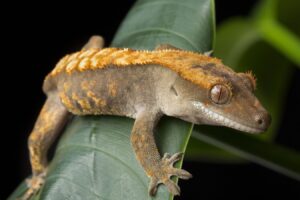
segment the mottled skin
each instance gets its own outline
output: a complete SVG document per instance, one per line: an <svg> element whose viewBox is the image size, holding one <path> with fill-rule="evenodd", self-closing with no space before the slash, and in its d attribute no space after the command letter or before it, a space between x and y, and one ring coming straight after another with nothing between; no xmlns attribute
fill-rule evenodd
<svg viewBox="0 0 300 200"><path fill-rule="evenodd" d="M270 123L270 117L253 94L255 86L255 80L250 73L236 73L226 66L219 60L208 56L180 50L169 45L162 45L150 52L118 49L110 48L102 50L103 42L101 37L94 36L81 52L67 56L61 60L52 72L46 77L43 88L47 98L28 141L33 177L27 182L30 188L22 198L27 199L40 188L43 183L47 170L47 150L57 136L71 114L80 115L116 115L130 117L136 119L131 134L131 143L137 159L150 179L149 190L149 195L155 195L158 184L163 183L173 195L181 193L179 187L169 178L173 175L183 179L191 178L191 174L182 169L173 168L173 164L181 158L182 154L178 153L172 155L166 154L161 158L155 143L153 131L161 116L166 115L176 117L197 124L206 124L226 126L247 132L256 133L266 130Z"/></svg>

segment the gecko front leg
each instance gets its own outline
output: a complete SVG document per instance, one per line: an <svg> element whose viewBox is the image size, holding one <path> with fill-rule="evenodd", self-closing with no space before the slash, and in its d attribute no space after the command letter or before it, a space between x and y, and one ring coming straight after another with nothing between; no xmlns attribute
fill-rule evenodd
<svg viewBox="0 0 300 200"><path fill-rule="evenodd" d="M161 115L158 111L148 111L142 113L138 115L134 124L133 129L131 135L131 143L135 152L137 160L139 161L146 173L150 179L149 190L149 194L153 197L156 193L158 185L162 183L166 186L170 193L174 195L180 195L180 187L171 180L171 176L177 176L182 179L188 179L192 177L190 173L182 169L178 169L173 167L174 163L181 159L183 153L177 153L171 156L167 153L161 158L155 143L153 132L155 126Z"/></svg>

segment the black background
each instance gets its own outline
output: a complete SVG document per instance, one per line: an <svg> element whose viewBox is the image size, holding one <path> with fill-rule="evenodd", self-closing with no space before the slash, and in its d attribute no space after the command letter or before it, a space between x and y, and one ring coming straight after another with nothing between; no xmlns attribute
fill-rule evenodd
<svg viewBox="0 0 300 200"><path fill-rule="evenodd" d="M101 34L109 44L119 24L133 3L133 0L121 1L114 0L103 3L96 3L85 1L64 7L60 4L42 3L36 3L32 6L28 3L12 3L1 7L1 30L2 34L1 41L2 52L1 57L1 99L1 155L1 177L0 199L5 199L24 178L30 174L30 169L27 148L27 138L45 98L41 90L43 78L54 66L57 61L65 54L80 48L92 34ZM191 181L181 181L182 195L179 199L205 199L236 198L243 199L284 197L288 199L295 199L300 197L300 183L255 164L232 165L189 162L185 162L183 166L195 176ZM276 142L300 151L300 130L299 126L300 100L300 70L296 70L289 89L281 124ZM257 1L232 1L216 0L216 6L217 24L233 16L239 15L246 16Z"/></svg>

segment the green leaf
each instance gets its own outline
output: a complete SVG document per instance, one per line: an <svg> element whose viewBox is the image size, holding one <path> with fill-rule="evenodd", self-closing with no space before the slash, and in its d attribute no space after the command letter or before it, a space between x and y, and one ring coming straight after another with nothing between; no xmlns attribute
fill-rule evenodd
<svg viewBox="0 0 300 200"><path fill-rule="evenodd" d="M186 150L186 159L192 161L197 161L215 163L221 163L236 164L241 163L247 161L241 157L236 156L236 155L217 146L213 144L208 143L198 138L193 136L193 133L191 138L190 138L188 146ZM220 130L218 131L222 131L222 129Z"/></svg>
<svg viewBox="0 0 300 200"><path fill-rule="evenodd" d="M277 5L279 5L279 0L264 0L256 12L256 26L259 31L262 38L284 55L289 59L297 64L298 67L300 67L300 43L299 34L298 36L291 31L282 24L278 22L277 18L277 10L281 8ZM300 4L294 1L289 4L294 6L292 7L297 7L295 3L299 5L298 8L299 8ZM290 9L285 12L286 15L290 15ZM299 19L299 13L298 17L292 20ZM283 3L287 4L286 1ZM299 27L299 22L298 25Z"/></svg>
<svg viewBox="0 0 300 200"><path fill-rule="evenodd" d="M150 199L147 190L149 181L141 167L137 162L130 144L129 136L134 120L123 117L101 116L76 117L68 126L60 141L53 159L51 163L44 187L33 199L131 199ZM212 0L188 0L183 3L179 0L140 0L133 7L121 26L111 46L144 49L153 49L156 44L163 43L169 43L181 48L196 51L209 51L212 47L214 32L214 6ZM171 153L184 152L192 129L192 125L174 118L165 118L160 121L156 135L159 148L162 153L167 152ZM164 186L160 186L155 199L173 199ZM9 199L14 199L22 194L25 188L23 183L12 195ZM181 167L182 161L176 166Z"/></svg>
<svg viewBox="0 0 300 200"><path fill-rule="evenodd" d="M214 6L212 0L189 0L184 2L179 0L139 0L129 13L120 28L115 38L112 43L112 46L127 47L138 49L152 49L159 44L168 43L180 48L194 51L203 52L211 50L214 37Z"/></svg>

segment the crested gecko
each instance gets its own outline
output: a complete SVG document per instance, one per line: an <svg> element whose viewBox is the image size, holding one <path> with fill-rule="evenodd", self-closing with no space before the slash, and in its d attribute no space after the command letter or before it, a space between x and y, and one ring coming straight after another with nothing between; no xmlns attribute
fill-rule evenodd
<svg viewBox="0 0 300 200"><path fill-rule="evenodd" d="M33 177L27 181L29 188L21 199L29 199L43 185L47 170L47 152L50 146L58 135L71 115L114 115L131 117L135 119L130 138L136 158L150 179L149 188L149 195L155 195L159 183L163 183L173 195L179 195L180 189L169 177L176 176L182 179L189 179L192 174L182 169L173 168L173 164L182 157L182 153L177 153L173 155L165 154L161 157L156 146L153 134L153 130L160 118L164 115L176 117L192 123L225 126L242 131L252 133L260 133L267 129L271 120L270 116L253 93L256 85L254 76L250 73L237 73L225 65L218 59L205 54L200 54L179 49L170 45L159 45L154 51L149 51L115 48L103 48L103 39L99 36L93 36L81 51L68 55L61 59L53 70L46 76L43 86L43 90L48 97L40 113L28 140L28 144Z"/></svg>

